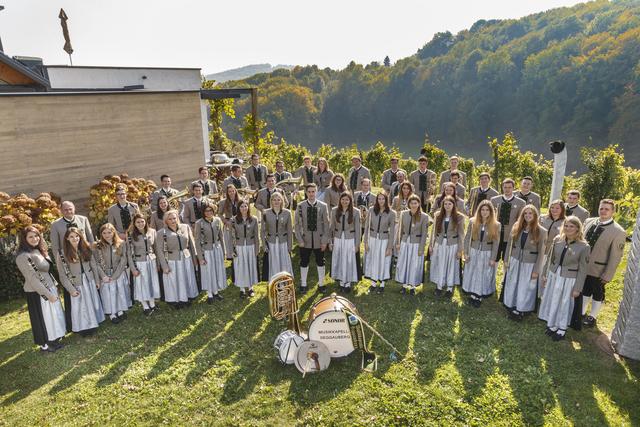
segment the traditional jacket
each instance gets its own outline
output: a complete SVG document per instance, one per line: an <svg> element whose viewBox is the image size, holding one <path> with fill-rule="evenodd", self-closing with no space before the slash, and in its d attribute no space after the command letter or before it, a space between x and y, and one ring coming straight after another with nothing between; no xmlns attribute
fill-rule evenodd
<svg viewBox="0 0 640 427"><path fill-rule="evenodd" d="M231 175L224 179L222 187L222 191L224 195L226 195L227 187L230 185L234 185L237 189L244 188L248 188L249 186L247 179L245 176L241 176L237 178L232 175Z"/></svg>
<svg viewBox="0 0 640 427"><path fill-rule="evenodd" d="M257 190L265 187L266 183L266 175L269 173L265 165L260 164L256 166L251 165L244 171L249 187L253 190Z"/></svg>
<svg viewBox="0 0 640 427"><path fill-rule="evenodd" d="M452 181L451 180L451 170L450 169L443 171L440 175L440 184L441 190L444 183ZM460 170L458 170L460 177L459 183L463 185L463 187L466 186L467 180L467 176L465 172ZM459 197L463 198L465 197L461 196Z"/></svg>
<svg viewBox="0 0 640 427"><path fill-rule="evenodd" d="M280 193L284 197L283 208L288 206L289 204L288 198L283 190L277 187L270 190L265 187L258 191L255 197L255 201L254 201L256 209L262 212L266 209L270 208L270 199L272 194L276 192Z"/></svg>
<svg viewBox="0 0 640 427"><path fill-rule="evenodd" d="M196 222L194 230L194 239L198 248L197 258L201 261L205 259L204 254L205 250L212 250L214 245L219 243L221 245L223 253L225 253L225 245L223 233L223 225L220 218L215 217L210 221L204 218L201 219Z"/></svg>
<svg viewBox="0 0 640 427"><path fill-rule="evenodd" d="M185 224L179 224L177 230L174 231L167 227L157 231L155 239L155 250L158 261L163 269L169 269L168 261L175 261L180 259L180 255L195 257L198 253L196 249L191 228Z"/></svg>
<svg viewBox="0 0 640 427"><path fill-rule="evenodd" d="M198 219L201 219L203 216L203 211L207 200L204 196L198 201L194 196L184 202L182 206L181 218L183 223L185 223L193 227Z"/></svg>
<svg viewBox="0 0 640 427"><path fill-rule="evenodd" d="M357 191L362 191L362 183L363 179L368 178L373 186L369 169L361 165L357 170L351 166L347 176L346 184L350 191L354 192Z"/></svg>
<svg viewBox="0 0 640 427"><path fill-rule="evenodd" d="M377 215L373 207L369 209L364 232L364 242L366 246L369 242L370 238L376 238L379 240L387 240L387 249L392 249L395 238L395 234L396 214L390 209L387 213L381 210Z"/></svg>
<svg viewBox="0 0 640 427"><path fill-rule="evenodd" d="M476 209L482 201L487 200L491 201L492 198L500 194L493 188L489 187L485 190L478 186L471 189L468 200L466 202L466 210L467 214L471 217L475 215Z"/></svg>
<svg viewBox="0 0 640 427"><path fill-rule="evenodd" d="M626 239L626 232L617 222L611 221L605 224L600 224L599 218L588 218L584 226L585 234L585 238L591 247L587 274L591 276L600 278L606 282L611 281L622 258Z"/></svg>
<svg viewBox="0 0 640 427"><path fill-rule="evenodd" d="M57 257L58 253L64 246L64 236L68 228L75 227L82 233L90 244L94 242L94 238L88 218L81 215L76 215L70 220L65 219L67 218L62 217L52 222L50 229L50 236L52 248L55 257Z"/></svg>
<svg viewBox="0 0 640 427"><path fill-rule="evenodd" d="M258 254L260 247L260 241L258 219L252 216L245 220L240 222L234 216L231 227L232 243L234 247L239 246L247 246L254 245L256 255Z"/></svg>
<svg viewBox="0 0 640 427"><path fill-rule="evenodd" d="M16 257L16 263L25 280L23 286L24 292L35 292L47 298L56 296L55 288L57 284L50 272L50 268L52 263L51 259L45 258L37 249L32 251L19 253Z"/></svg>
<svg viewBox="0 0 640 427"><path fill-rule="evenodd" d="M531 204L535 206L538 211L540 211L541 203L541 199L540 195L534 192L530 192L525 195L525 194L520 191L517 191L513 193L521 199L525 201L526 204Z"/></svg>
<svg viewBox="0 0 640 427"><path fill-rule="evenodd" d="M511 229L517 220L520 214L520 212L524 207L526 203L514 195L511 200L507 201L502 194L491 198L491 203L493 204L496 211L496 217L502 225L503 241L507 241L511 233Z"/></svg>
<svg viewBox="0 0 640 427"><path fill-rule="evenodd" d="M558 237L552 242L550 251L545 264L543 274L546 275L550 271L555 273L559 273L561 277L568 278L576 278L573 288L574 291L582 292L587 273L590 249L588 244L583 241L574 241L568 242L564 239Z"/></svg>
<svg viewBox="0 0 640 427"><path fill-rule="evenodd" d="M430 243L432 247L437 243L442 244L446 235L447 241L447 246L451 246L457 243L460 253L463 249L463 243L465 228L465 217L462 213L457 213L455 230L451 223L445 232L444 227L445 223L443 220L442 229L439 233L435 228L436 221L441 212L438 212L434 218L434 227L432 231L432 237Z"/></svg>
<svg viewBox="0 0 640 427"><path fill-rule="evenodd" d="M414 187L414 191L418 196L423 204L427 202L430 197L435 193L436 189L436 174L432 170L428 169L423 173L418 169L410 173L409 180Z"/></svg>
<svg viewBox="0 0 640 427"><path fill-rule="evenodd" d="M578 217L583 224L583 226L585 222L589 217L589 211L583 207L579 204L573 207L571 207L567 204L565 204L566 216L570 216L573 215L577 217Z"/></svg>
<svg viewBox="0 0 640 427"><path fill-rule="evenodd" d="M128 248L127 253L129 266L132 272L139 272L136 262L143 262L149 259L156 259L155 248L155 243L156 233L153 229L149 229L145 235L139 235L137 240L129 235L127 240Z"/></svg>
<svg viewBox="0 0 640 427"><path fill-rule="evenodd" d="M331 238L340 238L344 231L344 238L349 239L354 239L356 248L360 246L362 230L360 218L360 211L354 207L351 215L353 215L351 224L348 220L348 213L344 212L340 217L340 219L337 218L338 208L336 207L332 209L330 228Z"/></svg>
<svg viewBox="0 0 640 427"><path fill-rule="evenodd" d="M431 219L427 213L420 212L420 220L414 223L410 210L406 210L401 212L397 235L397 245L409 238L409 243L419 243L419 255L424 255L425 246L428 239L428 229Z"/></svg>
<svg viewBox="0 0 640 427"><path fill-rule="evenodd" d="M491 251L491 259L496 259L499 247L500 240L498 234L495 239L490 240L488 231L482 232L479 233L478 239L473 239L473 228L474 218L470 218L464 239L464 250L465 256L470 254L471 248L481 251Z"/></svg>
<svg viewBox="0 0 640 427"><path fill-rule="evenodd" d="M291 251L293 247L293 232L291 211L287 209L282 209L278 214L272 208L264 210L261 225L261 233L262 243L265 248L267 247L267 243L275 244L277 238L281 244L282 243L286 242L289 251Z"/></svg>
<svg viewBox="0 0 640 427"><path fill-rule="evenodd" d="M564 219L553 220L549 214L545 214L540 217L539 222L541 226L547 230L547 237L545 245L545 253L547 253L552 244L555 237L559 235L563 224L564 223Z"/></svg>
<svg viewBox="0 0 640 427"><path fill-rule="evenodd" d="M537 242L535 242L528 236L522 249L520 244L523 231L514 237L510 235L507 247L507 256L504 258L507 260L507 264L511 262L511 257L523 263L535 264L533 271L542 274L542 270L544 259L544 250L547 232L544 228L536 224L539 229L539 237Z"/></svg>
<svg viewBox="0 0 640 427"><path fill-rule="evenodd" d="M121 245L119 249L116 249L115 245L107 244L100 242L96 243L95 247L92 252L94 258L96 262L97 270L98 274L101 279L108 277L115 281L124 273L127 267L128 262L127 245L125 240Z"/></svg>
<svg viewBox="0 0 640 427"><path fill-rule="evenodd" d="M303 184L306 185L314 182L314 176L316 172L317 168L315 166L311 166L308 168L304 166L301 166L301 167L295 170L293 174L294 177L303 177Z"/></svg>
<svg viewBox="0 0 640 427"><path fill-rule="evenodd" d="M329 170L324 171L320 173L316 171L313 175L313 182L317 185L318 189L322 191L329 187L331 183L331 179L332 179L334 175L333 171Z"/></svg>
<svg viewBox="0 0 640 427"><path fill-rule="evenodd" d="M206 180L207 181L202 181L198 179L192 182L189 188L192 188L193 185L197 183L203 186L203 196L205 196L214 195L218 193L218 190L216 182L210 179Z"/></svg>
<svg viewBox="0 0 640 427"><path fill-rule="evenodd" d="M388 169L383 172L381 185L383 189L389 194L391 191L391 187L393 183L397 182L397 172L403 172L408 178L407 172L402 169L398 169L394 171L392 169Z"/></svg>
<svg viewBox="0 0 640 427"><path fill-rule="evenodd" d="M123 207L117 203L111 206L108 210L107 221L113 225L118 233L125 233L130 225L134 215L140 211L137 203L127 202L127 204Z"/></svg>
<svg viewBox="0 0 640 427"><path fill-rule="evenodd" d="M305 200L297 205L295 217L295 235L300 247L318 249L323 244L327 244L330 237L328 213L327 205L320 201L316 200L316 203L312 205L308 200Z"/></svg>

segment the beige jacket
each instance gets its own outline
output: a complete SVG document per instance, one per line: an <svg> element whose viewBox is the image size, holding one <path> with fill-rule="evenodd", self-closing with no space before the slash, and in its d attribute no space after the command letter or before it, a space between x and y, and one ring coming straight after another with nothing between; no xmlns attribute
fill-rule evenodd
<svg viewBox="0 0 640 427"><path fill-rule="evenodd" d="M480 186L476 186L470 190L470 194L465 206L467 214L471 217L475 216L476 209L480 202L484 200L489 200L490 202L492 198L499 195L499 194L494 188L490 187L483 192Z"/></svg>
<svg viewBox="0 0 640 427"><path fill-rule="evenodd" d="M560 274L561 277L568 278L576 278L573 288L574 291L582 292L587 273L590 250L589 245L583 241L573 241L568 244L565 240L558 237L552 243L544 267L543 275L546 276L549 271ZM564 257L561 256L566 246L566 251ZM562 264L559 263L562 258Z"/></svg>
<svg viewBox="0 0 640 427"><path fill-rule="evenodd" d="M214 217L211 222L203 218L199 220L195 223L194 234L194 239L198 250L197 252L197 256L200 261L205 260L204 253L207 250L213 250L214 244L220 244L222 248L223 253L225 253L225 245L223 231L223 224L221 218Z"/></svg>
<svg viewBox="0 0 640 427"><path fill-rule="evenodd" d="M202 181L198 179L198 180L193 181L189 187L190 191L192 188L193 184L199 183L199 184L203 186L203 196L205 196L214 195L218 193L218 190L216 182L210 179L206 180L207 181Z"/></svg>
<svg viewBox="0 0 640 427"><path fill-rule="evenodd" d="M526 203L521 199L515 196L510 200L511 207L509 214L508 220L503 223L501 222L502 226L503 236L503 241L508 241L513 226L517 220L521 211L524 207ZM501 194L490 199L496 211L496 219L500 222L500 217L501 207L503 203L508 203Z"/></svg>
<svg viewBox="0 0 640 427"><path fill-rule="evenodd" d="M282 189L276 187L276 188L270 190L267 188L263 188L259 190L255 197L255 207L258 211L262 212L265 210L270 208L270 198L268 192L270 191L272 194L276 192L280 193L284 199L284 207L289 207L289 202L288 197Z"/></svg>
<svg viewBox="0 0 640 427"><path fill-rule="evenodd" d="M298 243L299 247L318 249L322 245L326 245L330 239L329 222L329 215L326 203L316 200L315 206L317 209L315 232L309 230L310 225L308 216L310 205L309 200L303 200L297 207L295 217L295 236Z"/></svg>
<svg viewBox="0 0 640 427"><path fill-rule="evenodd" d="M570 216L573 215L579 218L580 220L583 224L583 226L585 222L589 217L589 211L580 205L579 204L575 206L572 208L567 204L565 204L566 216Z"/></svg>
<svg viewBox="0 0 640 427"><path fill-rule="evenodd" d="M561 230L564 223L564 219L558 220L553 220L548 213L540 217L539 222L541 226L547 230L547 238L545 244L545 253L548 252L555 238L555 237L559 235Z"/></svg>
<svg viewBox="0 0 640 427"><path fill-rule="evenodd" d="M596 242L591 248L587 274L591 276L598 277L607 282L612 280L623 255L626 238L626 232L617 222L613 221L600 227L600 232ZM598 218L590 218L585 222L584 231L585 239L590 243L590 230L595 230L599 220Z"/></svg>
<svg viewBox="0 0 640 427"><path fill-rule="evenodd" d="M29 252L22 252L17 255L15 261L17 266L25 280L23 286L24 292L36 292L40 295L47 297L54 297L58 294L55 291L57 284L50 272L50 260L46 259L37 249Z"/></svg>
<svg viewBox="0 0 640 427"><path fill-rule="evenodd" d="M447 246L451 246L457 244L459 253L463 251L463 244L465 229L465 216L458 212L456 220L456 227L454 230L450 225L446 232L447 240ZM445 238L444 225L444 220L443 222L442 229L439 233L435 228L436 221L440 213L438 212L434 218L434 224L432 232L432 237L430 241L430 246L433 248L435 244L442 244Z"/></svg>
<svg viewBox="0 0 640 427"><path fill-rule="evenodd" d="M157 209L157 203L160 196L164 196L168 198L169 198L179 193L179 190L172 188L168 188L170 189L166 190L163 188L159 188L159 189L153 192L151 198L151 207L153 210Z"/></svg>
<svg viewBox="0 0 640 427"><path fill-rule="evenodd" d="M408 175L406 171L402 169L398 169L394 172L392 169L388 169L383 172L381 181L381 185L383 189L388 193L390 193L393 182L397 182L397 172L403 172L408 178ZM396 180L391 179L396 175Z"/></svg>
<svg viewBox="0 0 640 427"><path fill-rule="evenodd" d="M121 244L119 252L113 245L102 245L99 248L97 243L92 252L96 262L98 273L101 279L105 277L111 277L112 280L117 280L126 270L128 263L128 255L127 251L128 247L126 241Z"/></svg>
<svg viewBox="0 0 640 427"><path fill-rule="evenodd" d="M245 169L244 174L247 180L249 187L253 190L257 190L265 187L266 183L266 175L269 173L265 165L260 164L256 166L251 165ZM259 180L256 179L256 174L258 171L260 175Z"/></svg>
<svg viewBox="0 0 640 427"><path fill-rule="evenodd" d="M414 191L420 198L423 203L424 203L435 193L436 189L436 173L429 169L428 168L424 174L422 174L419 169L412 172L409 177L409 180L414 187ZM425 187L423 189L420 185L421 178L420 180L421 174L426 176L426 182L424 182Z"/></svg>
<svg viewBox="0 0 640 427"><path fill-rule="evenodd" d="M226 195L227 187L232 184L236 186L238 188L248 188L249 186L247 179L245 176L241 176L236 179L240 182L240 187L234 184L234 177L230 175L226 178L225 178L223 182L222 189L223 195L227 196Z"/></svg>
<svg viewBox="0 0 640 427"><path fill-rule="evenodd" d="M91 244L94 242L94 238L88 218L80 215L75 215L73 219L69 221L62 217L52 222L50 229L50 235L52 251L56 257L63 248L64 240L64 236L69 228L73 226L79 229L80 232L83 233L87 241Z"/></svg>
<svg viewBox="0 0 640 427"><path fill-rule="evenodd" d="M451 176L451 170L450 169L443 171L440 175L440 187L442 191L443 184L447 182L450 182ZM462 187L466 186L467 181L467 177L466 172L462 171L463 170L458 170L460 177L459 183L460 183L464 186ZM462 196L459 197L463 198Z"/></svg>
<svg viewBox="0 0 640 427"><path fill-rule="evenodd" d="M456 208L458 213L465 213L465 204L464 200L457 196L456 201ZM435 215L439 210L441 206L441 200L439 195L434 201L432 205L431 210L432 215Z"/></svg>
<svg viewBox="0 0 640 427"><path fill-rule="evenodd" d="M366 178L370 179L373 186L373 182L371 178L370 170L363 166L361 166L357 171L356 188L351 188L351 183L352 175L356 172L355 168L351 167L346 178L345 184L349 189L349 190L353 192L358 191L362 191L362 181Z"/></svg>
<svg viewBox="0 0 640 427"><path fill-rule="evenodd" d="M331 180L335 174L330 169L321 173L315 172L313 175L313 182L318 186L318 190L322 191L329 187L331 183Z"/></svg>
<svg viewBox="0 0 640 427"><path fill-rule="evenodd" d="M165 227L164 223L164 219L160 219L158 216L158 213L154 211L154 213L153 211L149 220L149 227L155 229L155 230L159 230Z"/></svg>
<svg viewBox="0 0 640 427"><path fill-rule="evenodd" d="M203 210L208 200L204 197L197 201L195 197L191 197L191 198L185 201L182 205L181 219L183 223L190 225L192 227L194 226L197 220L203 217Z"/></svg>
<svg viewBox="0 0 640 427"><path fill-rule="evenodd" d="M75 292L81 285L82 281L82 271L84 270L85 274L94 280L97 286L99 286L101 282L101 278L98 274L98 268L94 257L92 256L89 261L75 262L69 262L69 260L65 260L65 262L60 262L63 267L59 274L59 276L63 286L71 293Z"/></svg>
<svg viewBox="0 0 640 427"><path fill-rule="evenodd" d="M461 199L465 199L466 189L466 187L459 182L456 185L456 195ZM444 181L446 182L441 183L439 191L442 192L444 187L444 183L448 182L449 181Z"/></svg>
<svg viewBox="0 0 640 427"><path fill-rule="evenodd" d="M491 251L491 259L495 261L499 248L499 233L494 240L489 240L488 232L480 233L479 239L473 239L473 228L474 218L470 218L464 239L464 252L465 256L469 256L472 248L481 251Z"/></svg>
<svg viewBox="0 0 640 427"><path fill-rule="evenodd" d="M541 199L540 195L534 192L529 192L529 193L525 195L521 192L519 191L515 191L514 194L521 199L525 201L525 204L531 204L533 205L538 209L536 210L540 211L541 205Z"/></svg>
<svg viewBox="0 0 640 427"><path fill-rule="evenodd" d="M428 239L428 228L432 221L428 214L420 211L420 220L415 223L412 219L410 210L406 210L401 212L398 230L397 231L396 244L402 244L400 242L419 243L419 255L424 255L425 246Z"/></svg>
<svg viewBox="0 0 640 427"><path fill-rule="evenodd" d="M332 209L330 228L331 239L341 238L344 232L344 238L349 239L354 239L356 248L360 246L362 230L360 216L360 211L354 207L352 212L353 216L353 220L350 224L348 221L348 214L345 212L338 220L337 215L338 208L336 207Z"/></svg>
<svg viewBox="0 0 640 427"><path fill-rule="evenodd" d="M387 249L393 249L393 246L395 238L395 233L396 215L391 208L388 212L380 211L377 215L375 211L373 207L369 209L365 226L364 237L364 244L368 246L370 238L375 238L379 240L387 240Z"/></svg>
<svg viewBox="0 0 640 427"><path fill-rule="evenodd" d="M303 179L303 185L306 185L314 182L314 177L317 169L315 166L311 166L307 169L305 166L301 166L301 167L295 170L293 174L294 177L302 177Z"/></svg>
<svg viewBox="0 0 640 427"><path fill-rule="evenodd" d="M127 248L128 264L132 272L139 272L136 262L143 262L156 259L155 248L155 242L156 232L152 229L148 229L146 235L140 235L137 240L129 236L127 240L128 250Z"/></svg>
<svg viewBox="0 0 640 427"><path fill-rule="evenodd" d="M108 208L107 222L111 223L116 229L117 233L125 233L127 230L124 228L121 216L121 210L117 203ZM133 220L133 215L141 211L136 203L128 202L125 208L128 210L131 220Z"/></svg>
<svg viewBox="0 0 640 427"><path fill-rule="evenodd" d="M267 243L276 244L276 237L280 243L287 242L288 250L291 251L293 247L293 231L291 211L287 209L282 209L278 214L270 208L265 210L262 217L260 234L262 239L262 243L264 248L268 247Z"/></svg>
<svg viewBox="0 0 640 427"><path fill-rule="evenodd" d="M533 271L542 274L542 270L544 259L544 251L547 232L544 228L536 224L539 228L539 238L537 242L533 242L532 238L527 238L525 242L524 248L520 249L520 241L522 232L517 236L515 238L510 235L507 247L507 253L505 257L506 263L505 267L514 259L522 263L535 264Z"/></svg>
<svg viewBox="0 0 640 427"><path fill-rule="evenodd" d="M169 269L168 261L180 260L181 253L185 258L194 257L198 255L195 245L191 228L185 224L180 224L175 232L167 227L157 231L155 239L155 252L162 269Z"/></svg>
<svg viewBox="0 0 640 427"><path fill-rule="evenodd" d="M340 196L343 192L336 191L331 188L327 188L325 192L324 200L327 205L328 205L328 209L332 209L338 205Z"/></svg>
<svg viewBox="0 0 640 427"><path fill-rule="evenodd" d="M238 222L236 218L232 218L231 231L232 239L231 239L233 247L254 245L256 256L260 249L260 241L258 221L256 217L251 216L249 221Z"/></svg>

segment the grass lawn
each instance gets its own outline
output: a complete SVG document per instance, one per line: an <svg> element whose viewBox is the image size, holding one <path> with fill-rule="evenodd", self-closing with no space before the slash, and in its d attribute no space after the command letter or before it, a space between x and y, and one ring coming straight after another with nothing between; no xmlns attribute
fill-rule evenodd
<svg viewBox="0 0 640 427"><path fill-rule="evenodd" d="M342 360L333 360L327 371L304 378L293 366L282 367L276 359L272 343L284 326L269 317L265 284L257 287L257 297L249 302L240 299L234 286L224 292L225 300L210 306L203 299L186 310L174 311L163 304L158 314L146 319L138 305L130 311L127 321L115 326L106 321L93 338L72 335L66 338L67 347L55 354L40 354L33 345L25 302L16 301L0 304L0 425L168 424L235 425L576 425L640 425L640 363L613 358L600 349L597 342L612 329L622 291L623 266L607 290L608 303L601 316L598 330L568 333L568 339L556 344L544 335L544 324L531 315L521 323L511 322L494 297L477 309L466 305L457 290L453 301L435 298L431 284L414 298L399 295L399 286L390 282L384 295L366 295L367 283L361 282L350 298L362 315L407 356L402 361L391 363L388 349L376 338L372 345L379 356L378 371L372 374L359 371L360 357L355 353ZM312 304L321 297L313 291L298 300L305 319Z"/></svg>

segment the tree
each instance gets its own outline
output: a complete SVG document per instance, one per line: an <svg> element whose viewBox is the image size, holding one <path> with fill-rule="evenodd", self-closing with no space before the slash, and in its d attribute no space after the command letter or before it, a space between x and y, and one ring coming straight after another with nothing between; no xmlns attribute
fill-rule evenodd
<svg viewBox="0 0 640 427"><path fill-rule="evenodd" d="M246 114L243 119L243 125L240 129L245 145L245 149L250 146L252 147L250 153L256 153L260 154L262 149L268 144L272 142L275 137L275 133L272 131L268 131L264 133L268 123L262 119L254 120L251 114Z"/></svg>
<svg viewBox="0 0 640 427"><path fill-rule="evenodd" d="M622 197L625 183L624 155L618 151L618 145L610 145L604 149L599 149L591 147L583 147L581 150L581 159L586 166L589 172L582 177L582 194L588 209L595 214L597 213L600 200L606 198L617 199Z"/></svg>
<svg viewBox="0 0 640 427"><path fill-rule="evenodd" d="M234 120L235 117L234 99L230 98L229 99L207 100L210 108L209 125L210 130L209 139L210 149L214 151L222 151L226 150L229 142L226 134L222 127L224 115ZM215 85L215 81L211 80L205 80L202 85L203 89L212 89Z"/></svg>
<svg viewBox="0 0 640 427"><path fill-rule="evenodd" d="M389 67L391 66L391 62L389 56L387 56L389 55L385 56L383 63L385 67Z"/></svg>

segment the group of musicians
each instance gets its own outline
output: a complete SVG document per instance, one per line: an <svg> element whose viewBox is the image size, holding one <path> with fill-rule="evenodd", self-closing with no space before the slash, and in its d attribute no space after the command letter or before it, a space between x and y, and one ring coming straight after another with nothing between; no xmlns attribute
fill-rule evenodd
<svg viewBox="0 0 640 427"><path fill-rule="evenodd" d="M221 299L229 277L240 290L240 298L252 298L255 285L282 271L294 273L290 254L297 243L300 260L300 293L307 293L309 265L314 256L320 293L327 292L325 259L330 258L330 276L346 294L364 277L370 281L368 293L384 294L385 283L392 278L401 285L401 293L415 296L417 287L430 281L435 283L435 296L452 298L454 287L460 284L471 306L478 308L483 300L496 293L496 265L502 260L505 274L500 299L513 320L522 320L526 313L536 312L547 324L547 333L554 341L563 339L568 327L594 326L604 300L606 283L612 280L623 253L626 232L614 221L615 203L610 199L601 200L597 217L589 218L589 212L580 205L580 192L570 189L566 200L552 200L547 214L540 216L540 196L532 191L533 178L523 177L518 192L512 179L503 180L499 192L491 186L490 174L480 173L478 185L467 192L467 175L458 169L459 158L451 156L449 169L441 172L439 182L426 157L418 158L418 168L409 174L398 167L399 159L393 158L380 183L383 191L373 195L371 174L357 155L352 158L352 166L347 175L332 172L326 159L320 158L314 166L309 156L293 174L285 170L281 160L271 174L255 153L246 169L234 164L220 188L209 176L209 169L201 166L198 179L190 183L191 197L175 205L178 193L168 175L161 175L161 187L151 195L151 217L144 216L136 204L127 200L127 186L116 186L116 203L108 209L107 220L94 237L87 217L76 214L73 202L62 202L62 217L51 224L52 261L42 235L35 227L26 227L20 234L16 262L23 275L34 339L44 352L52 352L61 347L60 338L70 331L90 336L107 317L114 323L122 322L134 301L139 301L147 317L157 311L160 298L176 309L187 306L205 290L209 305ZM64 309L50 268L55 261L63 289ZM429 276L426 280L425 258L430 260ZM299 185L305 194L297 203Z"/></svg>

